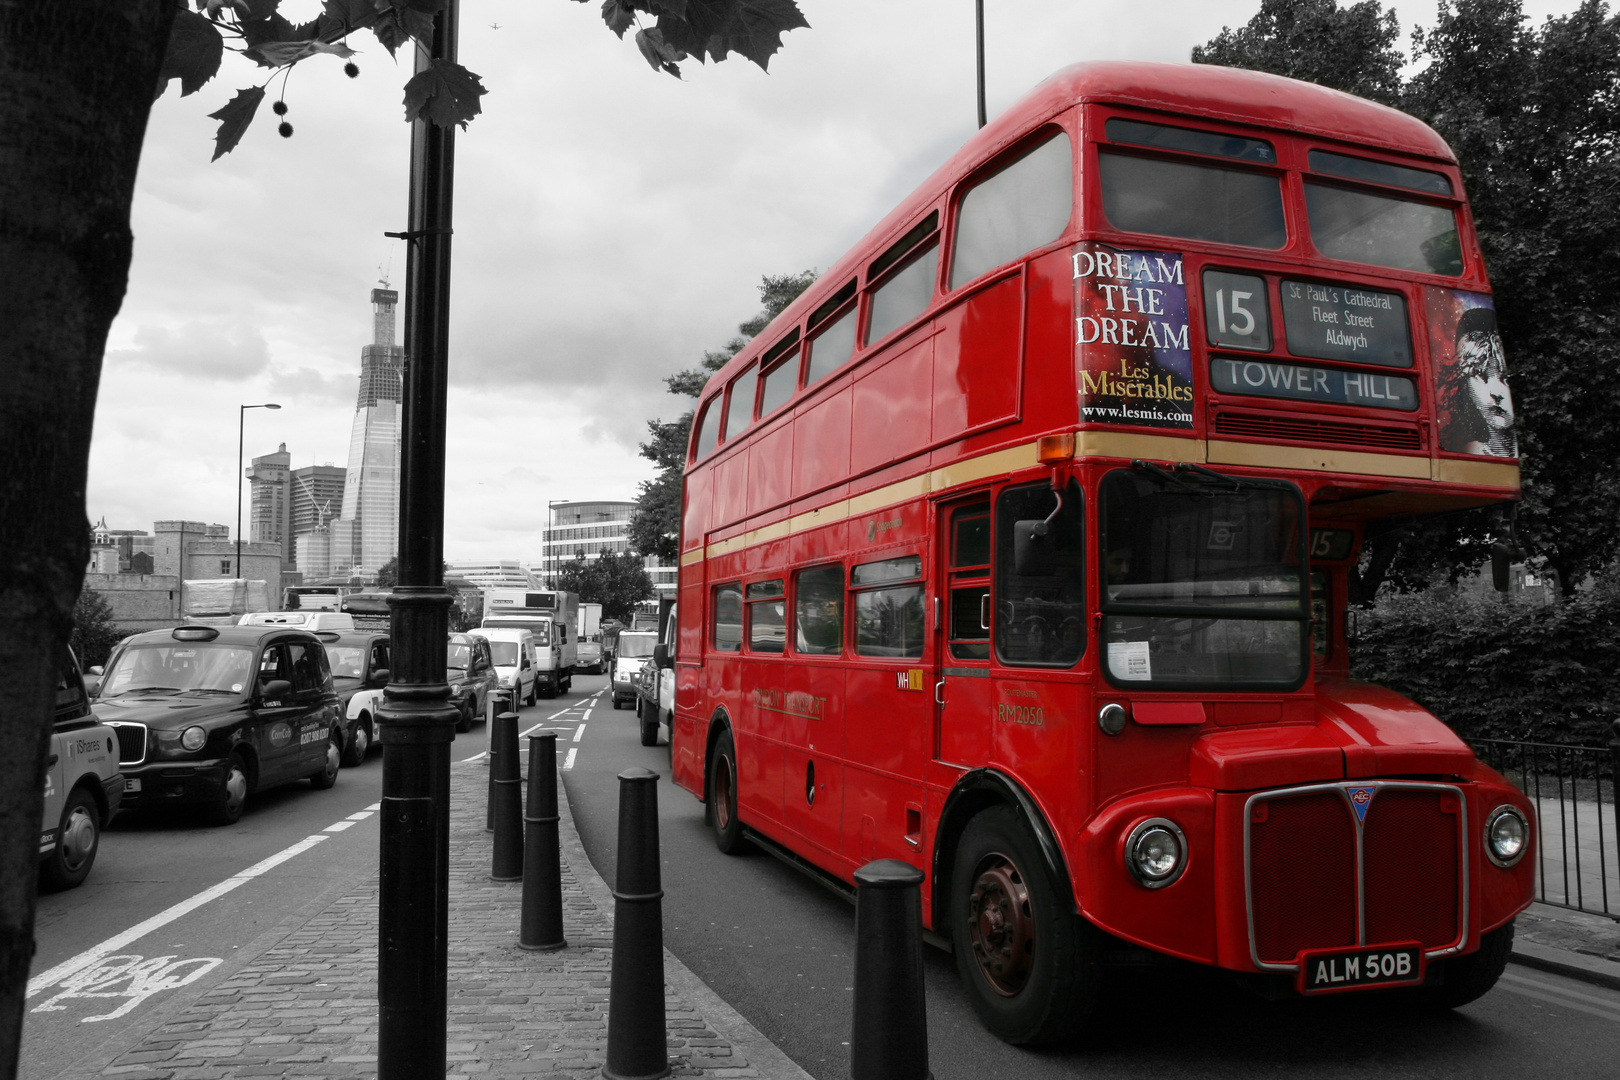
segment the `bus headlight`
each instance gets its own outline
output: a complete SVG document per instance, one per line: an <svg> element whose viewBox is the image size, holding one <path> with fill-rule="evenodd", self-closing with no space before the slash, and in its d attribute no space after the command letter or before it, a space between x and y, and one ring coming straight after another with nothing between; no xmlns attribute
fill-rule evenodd
<svg viewBox="0 0 1620 1080"><path fill-rule="evenodd" d="M1169 885L1179 878L1185 867L1187 852L1185 837L1181 829L1168 819L1154 818L1143 822L1135 827L1128 838L1125 847L1126 867L1138 883L1149 889L1157 889Z"/></svg>
<svg viewBox="0 0 1620 1080"><path fill-rule="evenodd" d="M198 726L192 726L185 729L181 735L180 741L183 748L188 751L195 751L200 749L205 745L207 736L205 730Z"/></svg>
<svg viewBox="0 0 1620 1080"><path fill-rule="evenodd" d="M1494 809L1488 817L1485 829L1485 845L1487 854L1493 863L1504 868L1513 866L1521 859L1527 848L1530 833L1528 821L1522 812L1512 805L1504 804Z"/></svg>

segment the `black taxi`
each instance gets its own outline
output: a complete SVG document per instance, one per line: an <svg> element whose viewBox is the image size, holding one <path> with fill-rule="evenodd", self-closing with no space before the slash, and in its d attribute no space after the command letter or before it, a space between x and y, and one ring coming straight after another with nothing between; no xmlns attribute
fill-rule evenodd
<svg viewBox="0 0 1620 1080"><path fill-rule="evenodd" d="M343 722L323 644L310 632L284 627L189 625L139 634L124 640L109 660L95 695L94 711L119 737L124 809L177 804L198 804L215 824L231 824L240 819L248 794L305 778L317 789L330 788L336 779L344 746Z"/></svg>

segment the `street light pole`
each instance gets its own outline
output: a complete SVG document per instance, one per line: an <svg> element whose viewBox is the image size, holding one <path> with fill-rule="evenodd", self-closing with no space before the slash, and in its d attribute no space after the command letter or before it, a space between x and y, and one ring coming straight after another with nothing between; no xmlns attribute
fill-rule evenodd
<svg viewBox="0 0 1620 1080"><path fill-rule="evenodd" d="M239 406L239 450L236 480L238 491L236 523L236 556L234 566L234 578L246 580L242 567L242 489L245 434L245 413L247 409L256 408L278 410L282 407L276 403L264 403L260 404L243 404Z"/></svg>

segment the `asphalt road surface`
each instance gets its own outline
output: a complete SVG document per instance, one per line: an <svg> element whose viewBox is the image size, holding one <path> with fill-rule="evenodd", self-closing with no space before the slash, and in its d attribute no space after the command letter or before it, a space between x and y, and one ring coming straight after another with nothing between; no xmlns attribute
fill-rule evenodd
<svg viewBox="0 0 1620 1080"><path fill-rule="evenodd" d="M1438 1016L1410 1012L1379 995L1346 995L1329 999L1267 1001L1234 987L1214 973L1184 964L1115 986L1089 1043L1063 1052L1034 1052L1008 1046L984 1031L959 985L953 958L936 948L923 949L931 1068L936 1080L1144 1077L1321 1077L1325 1080L1406 1077L1620 1077L1620 993L1512 965L1494 990L1472 1006ZM582 838L598 871L611 883L616 875L617 773L636 765L658 771L665 943L680 960L817 1080L844 1080L849 1074L855 908L846 900L766 854L728 858L715 849L700 803L669 781L668 746L640 747L634 711L614 711L605 694L593 708L564 785ZM584 677L575 688L589 692L598 682Z"/></svg>

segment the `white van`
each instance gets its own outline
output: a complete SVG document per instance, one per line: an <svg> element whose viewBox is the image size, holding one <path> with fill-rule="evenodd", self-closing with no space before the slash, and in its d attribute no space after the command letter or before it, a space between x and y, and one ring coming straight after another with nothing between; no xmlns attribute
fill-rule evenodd
<svg viewBox="0 0 1620 1080"><path fill-rule="evenodd" d="M344 612L321 610L299 610L295 611L271 611L253 612L243 615L238 624L242 626L285 626L314 632L323 630L341 632L352 632L356 630L354 615Z"/></svg>
<svg viewBox="0 0 1620 1080"><path fill-rule="evenodd" d="M538 664L534 636L531 631L522 629L482 627L467 632L489 642L492 660L499 679L499 688L510 693L515 692L514 712L521 705L533 705L536 701L536 679Z"/></svg>
<svg viewBox="0 0 1620 1080"><path fill-rule="evenodd" d="M612 705L616 709L621 708L623 703L635 703L638 699L636 680L642 666L651 659L658 635L655 630L643 631L624 630L619 633L615 649L611 680Z"/></svg>

